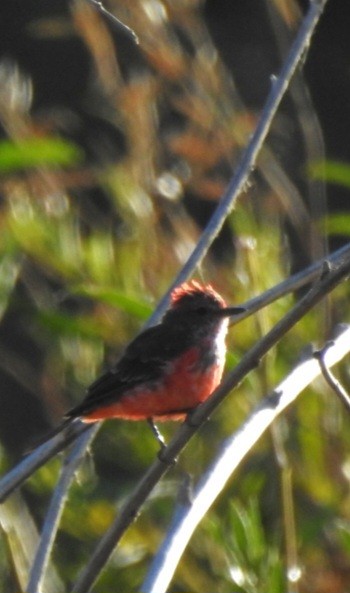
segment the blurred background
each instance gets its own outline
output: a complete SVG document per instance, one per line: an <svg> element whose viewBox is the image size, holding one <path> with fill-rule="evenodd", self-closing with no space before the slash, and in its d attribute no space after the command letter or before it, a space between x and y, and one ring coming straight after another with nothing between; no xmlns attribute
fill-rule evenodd
<svg viewBox="0 0 350 593"><path fill-rule="evenodd" d="M139 46L124 31L117 29L85 1L2 0L0 11L0 430L2 474L16 463L34 442L59 422L64 412L82 399L86 386L118 357L128 340L134 336L191 252L224 191L297 30L308 3L293 0L110 0L106 7L139 35ZM332 393L319 380L260 443L199 528L179 567L172 591L283 592L293 580L295 592L338 593L348 591L350 576L349 420ZM230 303L237 304L255 296L349 240L350 42L348 32L350 4L337 0L329 0L302 70L298 71L277 115L250 182L197 273L198 278L213 284ZM138 590L153 555L167 530L184 470L197 481L226 436L239 426L255 404L295 365L310 342L321 345L337 323L349 319L348 289L345 285L294 329L221 407L185 450L178 464L159 485L143 514L129 531L93 590L97 592ZM158 447L146 425L115 421L104 424L70 494L56 546L46 590L65 590L85 563L122 502L154 458ZM25 588L30 553L25 544L40 529L61 462L57 458L36 473L0 511L0 573L4 591L14 593ZM229 367L288 310L294 300L289 296L230 331ZM345 386L350 386L346 363L337 370ZM177 426L165 424L163 431L169 439Z"/></svg>

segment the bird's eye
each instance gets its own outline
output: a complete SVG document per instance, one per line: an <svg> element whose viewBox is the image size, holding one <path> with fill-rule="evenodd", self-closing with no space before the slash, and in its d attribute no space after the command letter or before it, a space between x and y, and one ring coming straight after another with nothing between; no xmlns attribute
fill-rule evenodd
<svg viewBox="0 0 350 593"><path fill-rule="evenodd" d="M203 306L196 308L196 312L200 315L203 315L207 313L207 308Z"/></svg>

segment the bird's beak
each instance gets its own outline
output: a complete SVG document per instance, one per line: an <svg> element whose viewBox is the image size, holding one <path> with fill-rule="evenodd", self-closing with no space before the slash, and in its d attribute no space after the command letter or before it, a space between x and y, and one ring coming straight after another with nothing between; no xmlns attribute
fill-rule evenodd
<svg viewBox="0 0 350 593"><path fill-rule="evenodd" d="M247 308L241 307L226 307L224 308L219 310L218 313L221 316L225 317L236 316L245 312Z"/></svg>

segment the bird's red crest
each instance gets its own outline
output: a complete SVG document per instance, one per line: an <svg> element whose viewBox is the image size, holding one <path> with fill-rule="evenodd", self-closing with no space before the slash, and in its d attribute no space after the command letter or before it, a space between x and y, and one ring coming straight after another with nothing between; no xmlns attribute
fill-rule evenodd
<svg viewBox="0 0 350 593"><path fill-rule="evenodd" d="M183 283L178 287L173 290L171 294L171 304L175 305L185 296L194 296L200 294L209 296L213 298L217 301L220 306L225 307L226 304L223 298L214 290L212 286L208 284L204 285L200 284L197 280L191 280L193 281Z"/></svg>

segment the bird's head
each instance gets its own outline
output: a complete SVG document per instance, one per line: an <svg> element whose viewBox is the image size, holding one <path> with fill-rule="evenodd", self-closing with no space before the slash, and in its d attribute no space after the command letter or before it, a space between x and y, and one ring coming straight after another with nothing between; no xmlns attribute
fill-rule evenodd
<svg viewBox="0 0 350 593"><path fill-rule="evenodd" d="M219 293L215 291L211 285L203 285L194 280L182 284L173 290L171 296L171 304L163 319L163 322L172 321L176 320L186 322L189 324L200 324L215 323L232 316L243 312L245 308L239 307L227 307L226 303Z"/></svg>

